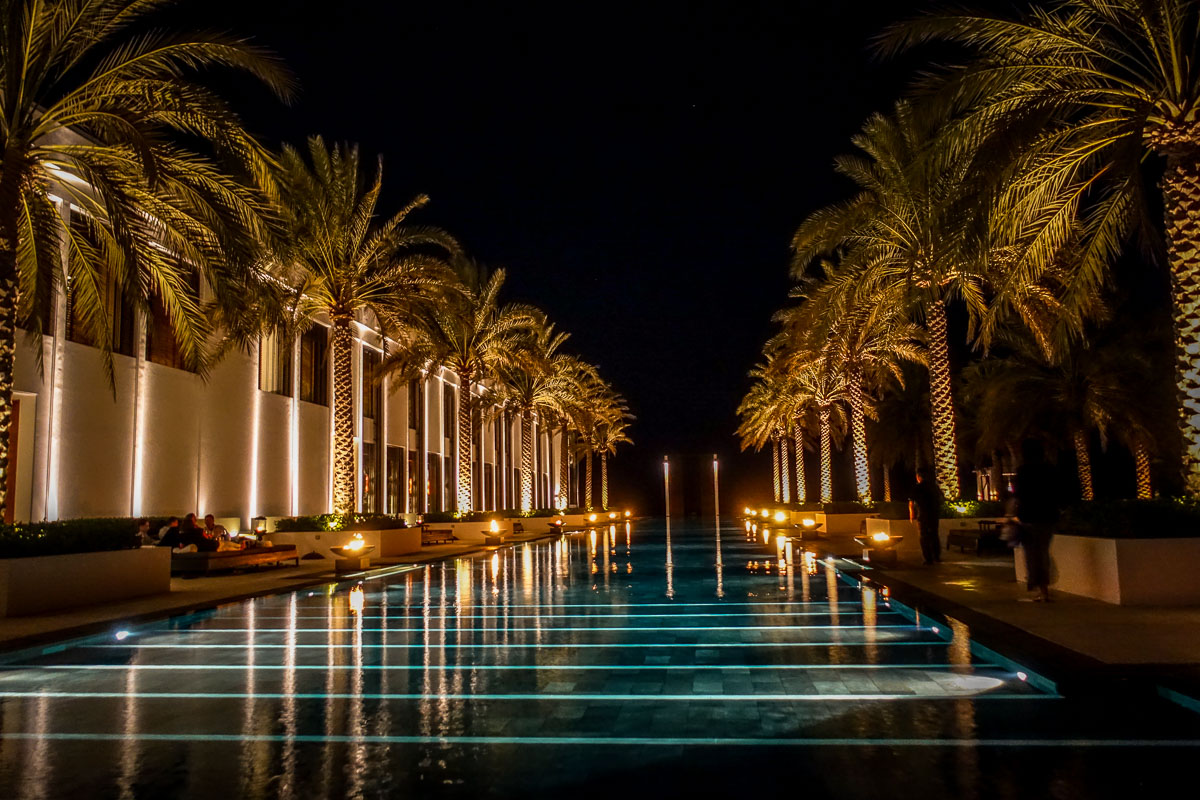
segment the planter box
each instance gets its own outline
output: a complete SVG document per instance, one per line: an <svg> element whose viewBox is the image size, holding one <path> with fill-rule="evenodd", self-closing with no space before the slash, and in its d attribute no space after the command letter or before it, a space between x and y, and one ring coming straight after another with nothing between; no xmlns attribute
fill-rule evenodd
<svg viewBox="0 0 1200 800"><path fill-rule="evenodd" d="M275 544L295 544L299 556L303 557L314 551L327 559L338 559L336 555L331 552L331 548L344 546L354 539L356 534L361 534L366 544L376 548L368 555L383 558L421 552L421 537L419 528L400 528L381 531L326 531L276 532L268 534L267 539Z"/></svg>
<svg viewBox="0 0 1200 800"><path fill-rule="evenodd" d="M1089 597L1120 605L1200 605L1200 584L1194 578L1200 571L1200 538L1117 539L1058 534L1051 541L1051 589ZM1017 552L1017 580L1024 581L1024 552Z"/></svg>
<svg viewBox="0 0 1200 800"><path fill-rule="evenodd" d="M29 615L171 592L170 574L171 552L167 547L145 547L137 549L11 559L0 559L0 617Z"/></svg>
<svg viewBox="0 0 1200 800"><path fill-rule="evenodd" d="M819 532L823 534L858 536L863 530L863 524L865 520L877 517L874 513L850 513L828 514L821 512L792 512L794 524L799 524L804 517L814 518L821 526Z"/></svg>

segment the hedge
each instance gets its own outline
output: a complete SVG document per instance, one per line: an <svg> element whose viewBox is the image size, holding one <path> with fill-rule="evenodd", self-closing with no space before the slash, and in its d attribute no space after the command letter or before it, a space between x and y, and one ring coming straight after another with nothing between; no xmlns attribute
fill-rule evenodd
<svg viewBox="0 0 1200 800"><path fill-rule="evenodd" d="M399 516L376 514L327 514L286 517L277 520L275 530L281 532L292 532L358 530L388 530L408 527L405 519Z"/></svg>
<svg viewBox="0 0 1200 800"><path fill-rule="evenodd" d="M1059 533L1107 538L1187 538L1200 536L1200 501L1190 499L1163 498L1151 500L1121 500L1080 503L1066 509L1061 515L1057 529Z"/></svg>
<svg viewBox="0 0 1200 800"><path fill-rule="evenodd" d="M0 557L5 559L133 549L140 545L137 533L137 520L132 518L84 518L51 522L22 523L0 525Z"/></svg>

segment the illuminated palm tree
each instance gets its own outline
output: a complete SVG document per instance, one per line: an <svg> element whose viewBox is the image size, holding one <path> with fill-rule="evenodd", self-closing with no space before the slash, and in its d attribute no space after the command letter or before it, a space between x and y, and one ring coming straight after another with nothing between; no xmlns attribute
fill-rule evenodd
<svg viewBox="0 0 1200 800"><path fill-rule="evenodd" d="M600 458L601 474L601 510L608 510L608 481L607 460L608 454L615 454L618 444L633 444L627 433L628 427L633 418L628 411L619 395L615 395L606 402L601 423L597 427L596 444Z"/></svg>
<svg viewBox="0 0 1200 800"><path fill-rule="evenodd" d="M461 291L451 294L442 302L426 304L415 308L411 324L412 334L407 343L383 365L383 371L399 370L406 378L434 363L454 371L459 379L459 398L457 416L458 509L464 512L473 507L472 461L474 394L475 384L491 379L500 367L512 361L531 329L541 323L541 314L531 307L516 304L500 305L499 296L506 274L503 268L486 277L486 270L476 265L464 265L461 269L465 276Z"/></svg>
<svg viewBox="0 0 1200 800"><path fill-rule="evenodd" d="M1125 242L1147 226L1149 216L1143 189L1160 170L1167 257L1172 279L1175 332L1175 370L1183 446L1182 473L1191 495L1200 495L1200 219L1195 211L1200 204L1200 10L1194 0L1062 0L1032 7L1016 18L984 13L952 13L922 17L896 27L884 40L885 50L902 50L930 41L947 41L969 49L969 60L925 79L936 92L934 98L970 108L960 127L958 146L985 154L991 161L1010 155L1015 177L1001 201L1012 226L1023 228L1024 249L1016 263L1032 283L1070 241L1082 241L1074 278L1085 288L1101 285Z"/></svg>
<svg viewBox="0 0 1200 800"><path fill-rule="evenodd" d="M386 336L397 338L418 322L420 312L434 301L447 302L447 289L456 285L447 263L457 252L457 245L446 233L434 228L406 224L407 216L427 203L428 197L421 195L387 220L378 221L375 212L381 189L382 165L366 184L356 146L327 146L319 136L308 140L307 157L294 147L285 147L281 159L280 213L288 232L274 268L281 282L289 287L289 304L297 330L308 327L325 317L330 322L333 384L333 511L351 514L356 506L352 361L355 322L363 322L368 312Z"/></svg>
<svg viewBox="0 0 1200 800"><path fill-rule="evenodd" d="M782 498L778 442L783 428L790 417L792 399L790 395L787 375L775 362L774 357L769 355L765 364L758 365L749 373L754 382L739 405L737 412L741 420L737 431L743 451L752 448L757 452L769 444L772 448L774 499L777 503Z"/></svg>
<svg viewBox="0 0 1200 800"><path fill-rule="evenodd" d="M168 4L159 0L62 0L51 2L9 0L0 6L0 319L0 515L5 505L17 327L40 333L53 312L57 289L67 287L76 324L102 351L110 383L114 378L111 358L112 310L105 300L112 285L120 298L145 314L153 303L164 311L185 364L203 373L215 354L213 319L228 323L248 318L230 309L250 306L264 287L250 268L258 241L269 237L261 223L261 193L246 186L267 185L269 160L221 97L198 80L211 69L229 68L248 75L286 96L290 82L275 59L237 39L222 35L145 30L146 15ZM203 307L191 287L197 272L215 295L214 308ZM196 139L213 157L200 156L181 143ZM227 166L243 177L237 180L221 171ZM74 206L68 223L61 213Z"/></svg>
<svg viewBox="0 0 1200 800"><path fill-rule="evenodd" d="M835 438L839 443L845 435L846 425L845 403L849 400L849 387L844 373L834 368L826 357L817 356L793 364L793 401L810 405L815 409L820 423L820 445L821 467L820 498L822 503L832 503L832 448Z"/></svg>
<svg viewBox="0 0 1200 800"><path fill-rule="evenodd" d="M558 352L570 335L559 332L543 317L525 338L512 359L498 367L496 371L496 393L503 404L517 413L521 423L521 511L532 512L534 504L534 462L533 419L536 415L542 419L565 413L570 396L565 372L559 365L570 357Z"/></svg>
<svg viewBox="0 0 1200 800"><path fill-rule="evenodd" d="M947 301L961 299L974 319L982 315L987 307L964 215L963 193L966 159L947 159L932 147L938 132L933 117L925 118L906 103L899 103L893 116L873 115L853 141L862 154L837 158L837 171L857 183L859 192L847 202L817 211L802 224L793 238L793 271L799 278L819 255L844 247L854 252L862 267L857 279L882 293L901 292L903 305L916 317L923 317L927 333L935 461L938 482L947 498L960 496L955 415L948 334Z"/></svg>
<svg viewBox="0 0 1200 800"><path fill-rule="evenodd" d="M907 321L901 289L893 283L877 287L868 282L856 283L857 272L852 265L844 264L819 283L793 291L792 295L805 301L776 315L784 326L782 336L804 340L821 349L830 368L844 372L850 416L851 438L857 497L860 502L872 502L865 420L871 414L874 394L891 380L903 383L902 362L925 364L921 328Z"/></svg>

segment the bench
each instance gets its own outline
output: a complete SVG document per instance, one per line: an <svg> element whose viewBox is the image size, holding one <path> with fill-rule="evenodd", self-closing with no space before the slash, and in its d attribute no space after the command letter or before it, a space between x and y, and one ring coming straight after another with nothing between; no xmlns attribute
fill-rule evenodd
<svg viewBox="0 0 1200 800"><path fill-rule="evenodd" d="M977 555L981 555L985 549L998 550L1004 548L996 521L990 520L981 520L976 528L953 528L948 531L946 545L947 549L956 546L960 548L960 552L965 552L968 547L972 548Z"/></svg>
<svg viewBox="0 0 1200 800"><path fill-rule="evenodd" d="M200 575L218 571L232 570L250 567L275 566L291 560L298 567L299 558L295 545L276 545L269 547L255 547L239 550L186 553L172 553L171 558L171 574L192 575Z"/></svg>
<svg viewBox="0 0 1200 800"><path fill-rule="evenodd" d="M449 528L432 528L422 525L421 532L421 545L427 545L445 543L457 541L457 537L453 534L453 530Z"/></svg>

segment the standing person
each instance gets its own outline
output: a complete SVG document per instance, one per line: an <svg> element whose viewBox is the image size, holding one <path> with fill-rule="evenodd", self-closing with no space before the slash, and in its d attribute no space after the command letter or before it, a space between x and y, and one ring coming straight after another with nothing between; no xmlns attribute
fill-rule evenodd
<svg viewBox="0 0 1200 800"><path fill-rule="evenodd" d="M923 466L917 472L915 485L910 495L909 503L910 521L918 523L924 564L929 565L940 561L941 546L939 532L939 524L940 512L944 497L932 474L932 469Z"/></svg>
<svg viewBox="0 0 1200 800"><path fill-rule="evenodd" d="M1030 439L1022 444L1022 464L1017 470L1015 484L1017 517L1021 525L1020 541L1025 555L1027 571L1027 589L1038 593L1032 600L1039 602L1049 602L1050 564L1049 550L1054 528L1059 516L1058 498L1055 489L1056 473L1045 460L1041 443Z"/></svg>

